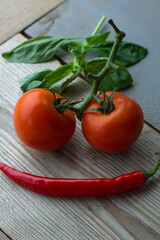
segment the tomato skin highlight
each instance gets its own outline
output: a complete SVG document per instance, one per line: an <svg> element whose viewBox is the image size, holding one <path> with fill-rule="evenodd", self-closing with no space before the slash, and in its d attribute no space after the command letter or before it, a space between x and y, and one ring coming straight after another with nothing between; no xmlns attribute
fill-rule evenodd
<svg viewBox="0 0 160 240"><path fill-rule="evenodd" d="M137 102L130 98L118 92L114 92L113 99L114 109L111 113L105 114L98 112L87 112L83 114L82 121L82 131L85 138L91 145L100 150L113 153L123 151L131 146L136 140L139 136L143 128L144 120L143 112L140 106ZM98 108L101 106L97 102L93 100L87 107L85 110L94 108ZM110 91L105 93L110 96L112 92ZM102 93L98 96L103 99Z"/></svg>
<svg viewBox="0 0 160 240"><path fill-rule="evenodd" d="M69 141L73 134L74 133L76 124L75 113L69 110L64 111L63 113L59 113L54 106L54 95L48 90L38 88L34 89L28 91L21 96L16 105L14 111L14 125L17 135L23 143L32 148L43 151L49 151L56 150L60 148ZM58 98L62 97L56 93L56 97Z"/></svg>

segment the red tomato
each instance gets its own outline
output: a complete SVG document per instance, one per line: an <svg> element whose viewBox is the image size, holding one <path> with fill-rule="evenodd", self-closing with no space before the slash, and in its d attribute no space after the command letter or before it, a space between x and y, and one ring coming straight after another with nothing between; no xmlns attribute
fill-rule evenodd
<svg viewBox="0 0 160 240"><path fill-rule="evenodd" d="M54 104L54 96L49 90L39 89L38 88L30 90L22 95L18 101L15 107L14 114L14 124L16 132L18 136L22 142L30 147L38 150L47 151L56 150L63 146L66 142L67 143L72 136L75 130L76 121L74 112L67 110L62 113L60 113L55 109ZM56 97L62 97L56 94Z"/></svg>
<svg viewBox="0 0 160 240"><path fill-rule="evenodd" d="M120 152L126 149L134 143L140 134L143 128L144 119L142 110L138 103L126 96L118 92L114 92L113 98L114 110L108 114L104 114L100 112L84 113L82 119L82 129L84 136L89 143L96 148L108 152ZM92 101L86 109L99 108L99 104L95 101ZM111 92L106 92L107 96L111 94ZM102 95L98 96L102 99Z"/></svg>

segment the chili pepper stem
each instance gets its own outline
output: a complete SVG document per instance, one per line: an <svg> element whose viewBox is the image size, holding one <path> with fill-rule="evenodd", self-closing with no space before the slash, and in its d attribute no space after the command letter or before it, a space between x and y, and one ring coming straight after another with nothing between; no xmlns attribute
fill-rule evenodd
<svg viewBox="0 0 160 240"><path fill-rule="evenodd" d="M143 171L144 175L145 175L146 181L157 172L160 167L160 152L156 153L158 154L158 160L153 170L149 171Z"/></svg>

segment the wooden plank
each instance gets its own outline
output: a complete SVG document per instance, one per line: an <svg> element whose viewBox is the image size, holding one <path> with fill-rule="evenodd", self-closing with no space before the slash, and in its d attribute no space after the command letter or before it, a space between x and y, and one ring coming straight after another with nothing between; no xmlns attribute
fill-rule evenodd
<svg viewBox="0 0 160 240"><path fill-rule="evenodd" d="M22 31L22 30L41 17L52 9L54 8L64 1L64 0L34 0L22 0L24 1L18 0L0 0L0 33L1 31L0 39L0 43L4 42L6 40L18 32Z"/></svg>
<svg viewBox="0 0 160 240"><path fill-rule="evenodd" d="M8 238L0 229L0 239L3 240L10 240L10 238Z"/></svg>
<svg viewBox="0 0 160 240"><path fill-rule="evenodd" d="M144 240L149 239L158 240L160 236L160 228L159 221L160 211L159 207L160 189L159 173L154 177L146 185L139 189L122 195L103 198L57 198L42 196L24 189L17 185L0 173L0 227L13 239L24 240L33 239L96 239L139 239ZM1 60L0 76L1 80L1 119L0 123L1 127L1 145L2 159L1 161L19 170L43 176L54 177L84 178L105 177L111 177L138 169L153 169L156 159L153 153L159 151L160 139L159 134L151 128L145 124L142 134L135 144L130 148L122 153L116 154L109 154L98 151L87 144L82 135L80 123L77 120L77 126L76 131L72 139L62 148L55 152L40 152L29 148L23 145L17 137L14 130L12 118L15 104L22 93L19 88L18 79L26 75L43 68L54 68L60 65L57 60L44 64L25 64L9 63L2 59ZM76 83L67 89L66 94L81 98L83 92L84 97L89 91L90 87L82 80L78 78ZM0 52L6 51L25 40L23 36L19 34L1 46Z"/></svg>
<svg viewBox="0 0 160 240"><path fill-rule="evenodd" d="M73 0L69 0L37 22L24 31L25 33L32 37L40 35L51 35L55 37L68 37L87 36L90 34L102 15L106 13L107 19L113 18L120 28L124 30L126 33L125 41L130 41L146 47L150 53L148 55L144 60L128 69L132 75L134 80L133 86L122 91L127 95L139 102L143 109L146 120L159 129L160 129L160 110L158 101L160 94L160 88L159 77L160 73L159 62L159 56L160 28L159 24L160 20L160 16L159 12L160 8L160 0L142 0L137 3L137 2L133 0L129 1L125 0L121 1L117 0L94 0L96 1L85 0L77 1L75 5ZM64 54L64 52L59 52L60 57L67 62L72 60L71 55ZM107 23L101 31L112 31L110 39L113 39L113 31Z"/></svg>

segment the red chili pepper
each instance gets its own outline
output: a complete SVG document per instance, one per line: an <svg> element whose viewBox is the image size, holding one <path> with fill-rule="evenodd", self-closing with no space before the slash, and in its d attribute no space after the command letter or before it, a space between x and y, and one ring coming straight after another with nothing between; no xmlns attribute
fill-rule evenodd
<svg viewBox="0 0 160 240"><path fill-rule="evenodd" d="M30 190L37 193L50 196L61 197L101 197L111 195L115 195L123 193L137 188L145 184L147 179L152 176L156 173L160 166L160 153L158 153L158 159L157 163L155 167L152 171L143 172L139 170L113 178L109 179L102 178L96 179L78 179L56 178L49 178L33 175L16 170L6 165L7 164L0 163L0 170L7 176L15 182L21 186Z"/></svg>

